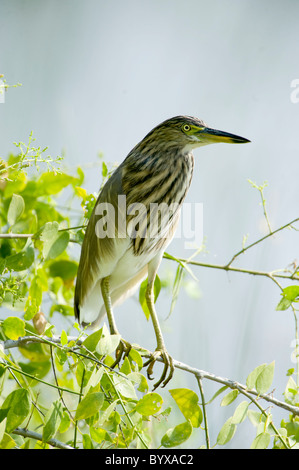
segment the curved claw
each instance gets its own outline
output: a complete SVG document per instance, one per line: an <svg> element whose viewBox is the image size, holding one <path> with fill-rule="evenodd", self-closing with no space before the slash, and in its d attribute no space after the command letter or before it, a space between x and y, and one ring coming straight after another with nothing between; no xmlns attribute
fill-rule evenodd
<svg viewBox="0 0 299 470"><path fill-rule="evenodd" d="M116 353L116 359L114 363L112 364L111 368L115 368L118 365L122 358L123 356L123 359L128 356L132 348L132 345L126 341L122 339L121 339L117 348Z"/></svg>
<svg viewBox="0 0 299 470"><path fill-rule="evenodd" d="M157 349L151 356L148 361L145 362L143 366L147 367L147 375L149 380L153 380L153 377L151 377L155 363L160 356L163 360L164 364L163 372L159 380L154 385L153 390L159 387L162 382L162 387L166 386L173 376L174 370L173 360L172 358L165 349ZM169 368L169 373L167 377L166 376Z"/></svg>

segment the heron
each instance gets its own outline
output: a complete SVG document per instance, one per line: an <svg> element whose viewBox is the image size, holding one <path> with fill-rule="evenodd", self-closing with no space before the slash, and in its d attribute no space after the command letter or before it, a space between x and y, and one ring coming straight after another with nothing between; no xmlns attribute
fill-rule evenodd
<svg viewBox="0 0 299 470"><path fill-rule="evenodd" d="M195 148L215 143L249 143L248 139L209 127L200 118L181 115L166 120L152 129L129 153L122 163L118 166L101 190L88 223L82 246L75 288L74 306L75 316L81 325L97 328L106 313L111 335L119 334L113 314L113 308L121 303L135 292L143 280L147 279L145 298L153 325L157 343L156 348L144 365L147 369L148 378L152 379L154 363L159 359L165 364L160 379L154 385L154 390L159 386L165 387L172 377L174 370L173 360L166 348L155 307L154 290L155 278L165 250L173 238L179 219L182 205L191 183L194 165L194 157L193 152ZM121 338L116 354L115 366L131 349L131 344ZM156 208L156 216L161 205L170 209L156 217L152 217L151 208Z"/></svg>

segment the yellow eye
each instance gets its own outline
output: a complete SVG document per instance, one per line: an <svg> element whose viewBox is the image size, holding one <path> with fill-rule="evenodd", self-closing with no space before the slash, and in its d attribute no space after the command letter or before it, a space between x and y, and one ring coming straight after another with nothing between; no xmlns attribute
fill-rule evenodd
<svg viewBox="0 0 299 470"><path fill-rule="evenodd" d="M186 133L187 132L191 130L191 126L187 124L183 125L183 129Z"/></svg>

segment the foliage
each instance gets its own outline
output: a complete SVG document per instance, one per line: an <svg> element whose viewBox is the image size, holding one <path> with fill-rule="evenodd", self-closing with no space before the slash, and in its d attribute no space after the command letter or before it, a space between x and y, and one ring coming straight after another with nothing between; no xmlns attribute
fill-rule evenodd
<svg viewBox="0 0 299 470"><path fill-rule="evenodd" d="M34 140L31 133L28 144L16 144L17 154L11 154L6 161L0 160L0 302L3 312L12 311L0 319L0 448L45 448L49 447L120 448L176 447L186 443L192 434L198 433L205 442L205 447L211 447L208 432L207 406L230 388L229 392L221 400L221 407L237 406L220 429L214 446L224 446L232 439L241 423L248 418L257 431L251 448L273 448L298 447L299 435L298 357L295 370L289 370L283 405L294 412L284 419L279 428L274 424L270 409L266 409L260 404L261 398L271 401L270 393L274 374L274 362L259 366L247 376L246 386L218 378L222 386L208 402L204 398L201 371L194 372L199 384L200 396L192 390L185 388L170 389L168 402L157 392L150 392L147 377L142 373L143 359L149 352L138 347L133 348L117 369L112 367L120 336L110 334L106 326L90 334L73 323L73 299L79 247L84 235L84 225L95 203L95 195L87 193L83 186L84 172L79 166L73 174L60 168L61 158L52 159L39 147L33 147ZM165 254L170 263L178 263L171 282L155 278L155 299L166 285L172 293L171 314L181 287L194 294L194 277L191 267L199 263L192 257L187 261ZM292 273L282 275L293 281L291 285L281 290L282 297L276 309L281 310L291 308L296 319L296 304L299 298L298 271L296 266ZM141 307L148 319L148 312L145 301L145 283L140 287L139 298ZM110 176L107 164L101 161L100 170L103 181ZM66 323L60 335L56 335L55 326L62 318ZM234 259L249 248L244 247L227 265L219 268L229 270ZM263 210L266 215L266 207L263 192L265 186L255 186L262 194ZM278 285L276 273L267 273ZM281 402L272 401L272 405L281 406ZM71 336L70 331L75 329L77 335ZM247 399L238 402L240 397ZM170 426L167 420L174 421Z"/></svg>

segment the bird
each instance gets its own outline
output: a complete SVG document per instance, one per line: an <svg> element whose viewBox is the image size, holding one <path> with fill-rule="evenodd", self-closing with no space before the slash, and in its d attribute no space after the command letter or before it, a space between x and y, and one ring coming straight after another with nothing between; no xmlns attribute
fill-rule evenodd
<svg viewBox="0 0 299 470"><path fill-rule="evenodd" d="M160 386L165 387L172 378L174 371L174 363L166 348L155 307L154 296L154 284L157 272L165 250L173 238L178 223L183 202L190 186L193 174L194 160L193 150L199 147L215 143L249 143L249 139L208 127L203 120L191 116L179 115L166 120L155 127L135 146L102 187L87 226L82 246L75 287L74 304L75 317L81 325L97 329L106 313L111 335L119 334L114 317L113 308L135 293L142 281L148 278L145 296L156 337L157 347L144 364L147 369L147 378L152 379L154 365L158 359L165 363L160 379L154 384L154 389ZM114 366L128 354L132 346L121 337ZM161 214L160 207L169 208ZM156 213L154 218L150 212Z"/></svg>

